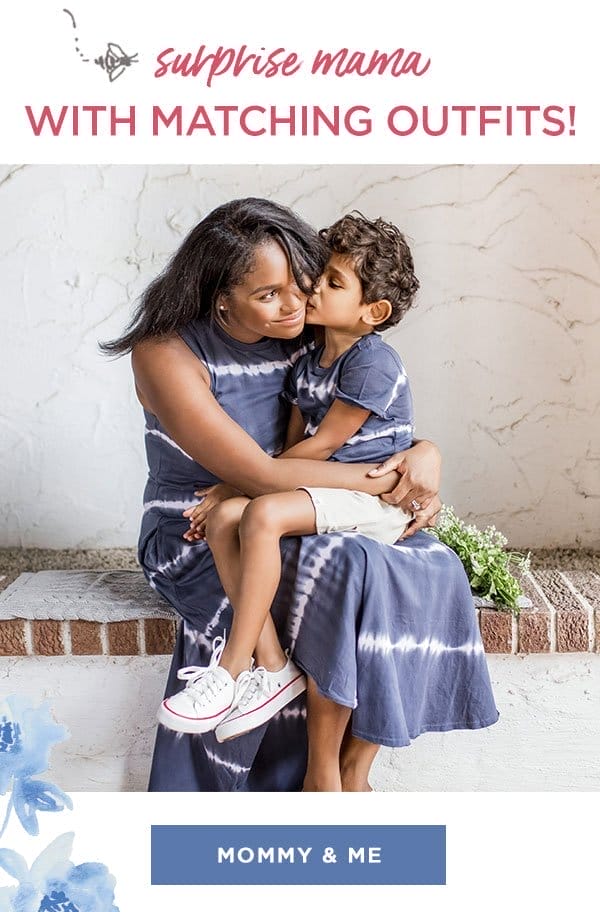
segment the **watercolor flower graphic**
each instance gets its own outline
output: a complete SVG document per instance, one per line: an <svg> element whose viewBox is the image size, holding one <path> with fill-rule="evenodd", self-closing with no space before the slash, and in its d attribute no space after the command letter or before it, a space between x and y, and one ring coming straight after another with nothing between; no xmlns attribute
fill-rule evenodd
<svg viewBox="0 0 600 912"><path fill-rule="evenodd" d="M37 858L29 869L24 858L16 852L8 849L0 849L0 867L18 882L17 886L0 889L0 912L120 912L114 904L114 893L115 879L102 863L86 863L75 866L70 859L74 837L74 833L65 833L48 845Z"/></svg>
<svg viewBox="0 0 600 912"><path fill-rule="evenodd" d="M51 749L55 743L65 740L68 736L66 729L53 721L48 703L35 708L28 699L19 695L11 695L0 703L0 795L5 795L12 785L12 791L0 830L0 838L6 827L13 808L27 833L37 835L39 831L37 811L62 811L65 807L72 808L72 801L61 789L49 782L34 778L48 769Z"/></svg>
<svg viewBox="0 0 600 912"><path fill-rule="evenodd" d="M26 832L33 836L39 835L37 812L72 809L71 798L51 783L34 777L48 770L52 746L68 737L68 731L53 720L48 703L36 707L25 697L13 694L0 701L0 795L11 792L0 833L1 838L7 826L13 809ZM89 862L76 865L71 861L74 833L65 833L48 845L29 868L24 857L10 848L0 848L0 869L17 883L0 888L0 912L120 912L114 901L115 879L103 863Z"/></svg>

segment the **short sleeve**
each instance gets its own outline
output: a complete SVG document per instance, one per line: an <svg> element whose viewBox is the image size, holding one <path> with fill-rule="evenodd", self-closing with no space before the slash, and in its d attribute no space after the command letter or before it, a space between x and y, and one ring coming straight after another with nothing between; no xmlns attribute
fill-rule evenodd
<svg viewBox="0 0 600 912"><path fill-rule="evenodd" d="M293 405L298 405L297 376L297 361L288 372L285 380L284 387L280 395L283 400Z"/></svg>
<svg viewBox="0 0 600 912"><path fill-rule="evenodd" d="M379 346L358 347L350 352L341 368L337 385L336 398L348 404L367 409L379 417L388 418L391 405L407 391L408 380L400 359L392 349L384 343Z"/></svg>

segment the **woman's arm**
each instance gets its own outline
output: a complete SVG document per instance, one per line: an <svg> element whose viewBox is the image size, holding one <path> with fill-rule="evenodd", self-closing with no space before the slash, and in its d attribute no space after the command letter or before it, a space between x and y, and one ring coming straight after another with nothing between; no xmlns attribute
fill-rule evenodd
<svg viewBox="0 0 600 912"><path fill-rule="evenodd" d="M249 435L232 420L220 406L210 391L206 370L180 337L171 337L163 341L152 340L141 343L133 350L132 362L138 394L145 408L155 415L176 443L196 461L218 477L252 497L267 493L292 490L300 485L357 489L375 495L391 492L397 483L397 474L392 470L387 474L381 471L375 477L368 477L366 472L376 467L365 464L347 464L300 459L275 459L268 456Z"/></svg>

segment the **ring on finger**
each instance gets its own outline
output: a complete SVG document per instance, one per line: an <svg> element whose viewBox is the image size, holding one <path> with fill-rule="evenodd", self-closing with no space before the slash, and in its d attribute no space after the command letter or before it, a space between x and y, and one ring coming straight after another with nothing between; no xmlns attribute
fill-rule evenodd
<svg viewBox="0 0 600 912"><path fill-rule="evenodd" d="M411 507L415 512L420 510L421 509L421 505L417 500L413 499L410 504Z"/></svg>

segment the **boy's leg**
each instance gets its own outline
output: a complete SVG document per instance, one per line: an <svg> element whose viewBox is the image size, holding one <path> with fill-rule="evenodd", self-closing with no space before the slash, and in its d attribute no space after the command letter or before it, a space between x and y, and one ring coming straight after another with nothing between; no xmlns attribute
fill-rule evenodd
<svg viewBox="0 0 600 912"><path fill-rule="evenodd" d="M256 626L265 612L269 611L280 581L281 565L279 543L281 536L290 535L315 534L316 530L315 509L310 495L304 490L257 497L244 510L239 529L241 560L240 582L229 645L234 638L234 629L238 634L239 640L248 635L251 625L244 622L244 610L251 616L257 608ZM378 747L346 735L342 758L340 753L352 710L326 698L318 692L315 682L309 677L307 691L308 766L304 782L304 791L368 790L367 774Z"/></svg>
<svg viewBox="0 0 600 912"><path fill-rule="evenodd" d="M250 502L245 509L239 525L240 563L239 581L230 635L220 658L220 664L234 678L241 681L241 687L232 711L215 729L216 738L220 742L236 737L265 723L306 689L306 677L290 658L283 654L277 641L280 657L276 668L257 667L245 681L244 676L262 631L264 640L265 623L270 623L274 638L275 633L270 610L281 576L280 540L283 535L308 534L315 531L315 516L310 497L303 491L262 496Z"/></svg>
<svg viewBox="0 0 600 912"><path fill-rule="evenodd" d="M232 605L237 601L237 593L239 569L239 536L238 531L241 518L245 509L250 502L250 498L242 497L235 497L224 501L213 508L207 516L205 533L207 542L210 547L222 586Z"/></svg>
<svg viewBox="0 0 600 912"><path fill-rule="evenodd" d="M241 562L240 555L239 524L244 511L250 502L249 498L240 497L227 500L213 508L207 519L206 535L224 591L234 608L238 601ZM278 670L286 661L285 656L280 644L272 617L269 612L262 629L255 650L256 663L270 670Z"/></svg>
<svg viewBox="0 0 600 912"><path fill-rule="evenodd" d="M278 643L270 645L281 655L281 667L272 671L260 666L250 675L252 657L268 617L271 621L264 635L277 641L270 610L281 572L279 541L282 534L311 532L311 525L305 522L306 500L312 505L306 493L296 498L290 493L289 509L284 515L281 504L270 505L268 497L254 510L255 501L233 498L215 507L208 515L205 532L224 588L231 599L234 611L231 631L226 643L216 638L213 645L213 655L208 666L181 668L177 676L187 681L185 688L162 702L158 714L159 721L173 730L188 733L201 733L214 730L218 741L227 740L259 726L306 689L306 678L291 660L286 659ZM245 559L240 543L241 530L259 542L258 551L254 541ZM236 584L236 568L240 567L240 583ZM294 508L304 507L299 516L294 516ZM243 582L248 584L248 597L244 597Z"/></svg>
<svg viewBox="0 0 600 912"><path fill-rule="evenodd" d="M242 534L248 570L245 575L245 596L252 599L257 589L259 601L272 603L280 579L281 567L279 540L283 535L315 533L315 513L311 498L304 490L282 494L268 495L250 502L245 498L229 499L213 509L207 523L207 536L222 584L234 608L234 623L242 592L240 584L243 577L239 528L243 516ZM312 680L308 678L307 701L307 723L309 747L308 765L304 783L304 791L368 791L367 774L379 747L352 737L348 731L351 710L322 696ZM257 663L274 672L286 662L270 613L269 609L255 651Z"/></svg>
<svg viewBox="0 0 600 912"><path fill-rule="evenodd" d="M231 632L221 658L221 663L234 678L247 668L267 618L280 581L281 569L280 538L284 536L310 534L315 532L315 512L311 498L304 490L260 496L252 501L244 509L239 526L240 556L239 585L237 589L237 598L234 602L234 615Z"/></svg>

